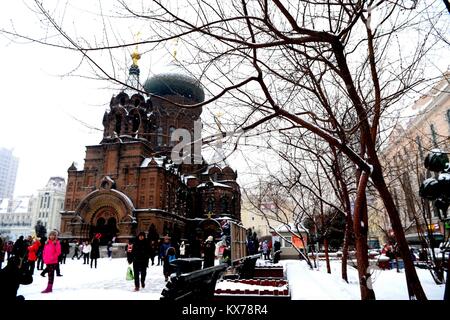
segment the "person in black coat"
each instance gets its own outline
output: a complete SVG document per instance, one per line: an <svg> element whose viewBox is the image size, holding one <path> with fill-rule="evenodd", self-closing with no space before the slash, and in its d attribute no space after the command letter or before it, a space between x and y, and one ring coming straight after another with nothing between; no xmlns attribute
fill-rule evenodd
<svg viewBox="0 0 450 320"><path fill-rule="evenodd" d="M0 270L1 295L3 302L10 301L21 301L25 300L23 296L17 296L17 292L20 284L27 285L33 283L33 278L31 274L23 268L20 268L20 259L17 257L11 257L8 261L8 263L6 267Z"/></svg>
<svg viewBox="0 0 450 320"><path fill-rule="evenodd" d="M203 268L214 266L215 254L215 245L212 236L208 236L208 237L204 244L204 259Z"/></svg>
<svg viewBox="0 0 450 320"><path fill-rule="evenodd" d="M38 259L37 260L37 270L44 270L44 266L43 259L42 255L45 244L47 240L47 239L44 235L41 239L41 244L38 250L37 255Z"/></svg>
<svg viewBox="0 0 450 320"><path fill-rule="evenodd" d="M273 262L277 264L280 259L281 249L281 244L278 240L274 242L273 249Z"/></svg>
<svg viewBox="0 0 450 320"><path fill-rule="evenodd" d="M23 236L20 236L16 241L14 244L12 254L13 252L13 255L22 259L24 259L26 258L27 250L27 245L25 241Z"/></svg>
<svg viewBox="0 0 450 320"><path fill-rule="evenodd" d="M135 291L139 291L140 285L141 283L142 288L145 288L146 269L147 269L149 261L149 244L145 236L145 232L140 232L135 242L134 242L132 251L133 263L134 278L135 286Z"/></svg>
<svg viewBox="0 0 450 320"><path fill-rule="evenodd" d="M68 255L70 251L70 247L69 243L67 239L64 239L61 244L61 261L59 261L63 264L65 264L67 255Z"/></svg>
<svg viewBox="0 0 450 320"><path fill-rule="evenodd" d="M90 255L91 261L90 265L91 269L94 263L95 264L95 268L97 268L97 260L100 256L99 247L100 242L98 238L96 237L95 237L92 242L91 245L91 250Z"/></svg>

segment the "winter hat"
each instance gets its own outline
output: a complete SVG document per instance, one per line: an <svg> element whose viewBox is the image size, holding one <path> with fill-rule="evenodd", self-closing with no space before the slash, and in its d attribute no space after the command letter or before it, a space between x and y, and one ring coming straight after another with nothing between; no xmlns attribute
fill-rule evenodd
<svg viewBox="0 0 450 320"><path fill-rule="evenodd" d="M57 236L58 235L57 231L53 230L49 232L49 238L52 234L53 235Z"/></svg>
<svg viewBox="0 0 450 320"><path fill-rule="evenodd" d="M213 237L212 236L208 236L206 241L213 241Z"/></svg>
<svg viewBox="0 0 450 320"><path fill-rule="evenodd" d="M145 232L141 232L138 234L138 238L142 235L145 239Z"/></svg>

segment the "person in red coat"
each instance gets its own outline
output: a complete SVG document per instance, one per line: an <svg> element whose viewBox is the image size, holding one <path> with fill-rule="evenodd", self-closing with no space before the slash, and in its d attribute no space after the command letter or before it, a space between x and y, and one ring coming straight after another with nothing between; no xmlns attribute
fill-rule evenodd
<svg viewBox="0 0 450 320"><path fill-rule="evenodd" d="M29 271L31 275L33 275L35 267L35 264L37 260L37 253L41 244L39 240L41 240L39 238L35 238L33 242L29 247L28 245L28 253Z"/></svg>
<svg viewBox="0 0 450 320"><path fill-rule="evenodd" d="M52 292L52 289L54 281L54 276L56 268L58 264L58 258L61 253L61 245L57 237L57 232L52 230L49 234L49 238L44 247L43 254L43 260L46 265L48 269L48 284L46 289L41 293L47 293Z"/></svg>

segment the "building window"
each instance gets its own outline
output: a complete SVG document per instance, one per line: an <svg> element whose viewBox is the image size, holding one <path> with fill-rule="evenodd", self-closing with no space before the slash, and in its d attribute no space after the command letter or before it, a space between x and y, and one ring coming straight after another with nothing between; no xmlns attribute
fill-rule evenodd
<svg viewBox="0 0 450 320"><path fill-rule="evenodd" d="M435 148L436 147L437 149L438 145L437 138L437 134L434 124L430 124L430 128L432 137L432 141Z"/></svg>
<svg viewBox="0 0 450 320"><path fill-rule="evenodd" d="M174 146L176 142L175 140L172 140L172 135L175 130L175 127L171 126L169 129L169 136L170 146Z"/></svg>
<svg viewBox="0 0 450 320"><path fill-rule="evenodd" d="M163 142L163 130L160 126L157 130L157 146L162 146Z"/></svg>
<svg viewBox="0 0 450 320"><path fill-rule="evenodd" d="M117 134L118 135L122 134L121 133L122 118L120 114L116 114L115 119L115 131Z"/></svg>
<svg viewBox="0 0 450 320"><path fill-rule="evenodd" d="M283 244L282 246L286 248L288 247L292 247L292 244L290 243L292 240L293 239L289 236L286 236L284 240L283 238Z"/></svg>
<svg viewBox="0 0 450 320"><path fill-rule="evenodd" d="M212 213L214 209L214 202L215 202L214 198L210 197L207 200L207 214Z"/></svg>

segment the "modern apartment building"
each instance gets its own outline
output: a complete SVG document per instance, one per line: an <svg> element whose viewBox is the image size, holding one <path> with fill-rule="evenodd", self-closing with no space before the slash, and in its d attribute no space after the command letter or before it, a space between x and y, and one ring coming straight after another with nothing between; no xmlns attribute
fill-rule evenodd
<svg viewBox="0 0 450 320"><path fill-rule="evenodd" d="M13 156L13 150L4 148L0 148L0 199L4 199L8 198L9 199L13 198L14 191L19 161L17 157Z"/></svg>

